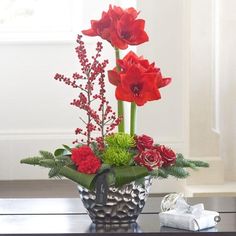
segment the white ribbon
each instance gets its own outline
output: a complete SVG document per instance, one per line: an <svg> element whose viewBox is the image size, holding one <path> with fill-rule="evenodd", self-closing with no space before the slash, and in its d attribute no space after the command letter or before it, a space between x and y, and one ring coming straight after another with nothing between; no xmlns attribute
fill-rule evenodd
<svg viewBox="0 0 236 236"><path fill-rule="evenodd" d="M202 203L198 204L192 206L188 204L187 203L184 199L180 197L180 198L177 199L176 204L174 210L175 208L176 212L181 213L185 213L193 215L196 218L200 218L202 214L204 211L204 205Z"/></svg>
<svg viewBox="0 0 236 236"><path fill-rule="evenodd" d="M182 196L174 196L176 197L167 196L162 203L162 209L166 209L159 214L160 220L161 225L170 227L195 231L213 227L220 221L219 213L214 211L210 211L204 210L204 206L202 203L198 204L192 206L187 203ZM169 203L167 207L166 203Z"/></svg>

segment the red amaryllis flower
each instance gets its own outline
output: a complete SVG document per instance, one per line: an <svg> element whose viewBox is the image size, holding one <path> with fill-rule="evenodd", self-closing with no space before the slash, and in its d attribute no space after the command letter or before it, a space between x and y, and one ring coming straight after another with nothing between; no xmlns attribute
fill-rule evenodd
<svg viewBox="0 0 236 236"><path fill-rule="evenodd" d="M79 172L87 174L94 174L98 171L101 166L101 161L97 157L93 155L90 155L86 157L86 160L82 161L79 165L77 169Z"/></svg>
<svg viewBox="0 0 236 236"><path fill-rule="evenodd" d="M142 19L136 19L139 13L133 8L122 9L122 7L112 6L110 4L108 12L103 12L100 20L91 20L91 28L87 30L83 30L82 33L89 36L99 36L104 39L111 43L111 45L120 49L126 49L130 45L138 45L148 41L148 36L144 30L145 25L145 21Z"/></svg>
<svg viewBox="0 0 236 236"><path fill-rule="evenodd" d="M140 153L139 155L134 158L134 160L138 165L146 167L149 171L151 171L155 168L161 167L163 163L162 158L160 154L157 150L153 149L148 149L150 150L145 150Z"/></svg>
<svg viewBox="0 0 236 236"><path fill-rule="evenodd" d="M132 65L127 72L127 73L122 74L121 72L120 77L120 82L117 87L116 90L116 96L117 100L127 101L130 102L134 102L139 106L140 106L144 105L147 101L151 101L160 99L161 97L160 93L156 86L157 84L157 78L156 74L152 73L142 73L142 71L137 67L133 65Z"/></svg>
<svg viewBox="0 0 236 236"><path fill-rule="evenodd" d="M138 150L141 151L145 150L146 149L151 149L153 145L153 141L154 142L152 138L146 135L141 135L143 136L137 136L136 139L136 145Z"/></svg>
<svg viewBox="0 0 236 236"><path fill-rule="evenodd" d="M156 67L154 63L150 64L148 60L147 60L142 57L138 57L134 52L130 51L122 60L118 60L117 62L121 69L119 73L115 69L108 71L108 76L109 80L113 85L117 86L116 91L116 99L131 102L135 102L138 106L144 105L147 101L151 101L160 99L161 97L160 93L158 89L162 87L166 86L171 82L171 78L163 78L161 74L160 69Z"/></svg>
<svg viewBox="0 0 236 236"><path fill-rule="evenodd" d="M163 162L163 166L168 166L174 164L176 160L176 156L175 152L171 149L163 145L161 145L154 148L161 154L161 155Z"/></svg>
<svg viewBox="0 0 236 236"><path fill-rule="evenodd" d="M121 69L121 72L117 72L115 67L113 70L109 70L108 72L108 76L110 83L116 86L120 83L120 74L122 73L126 73L132 65L133 65L137 66L140 70L141 72L146 73L156 73L157 77L158 77L157 82L157 88L161 88L166 86L171 83L171 78L163 78L160 71L160 68L155 67L155 63L154 62L150 64L148 60L143 58L143 56L138 56L132 51L130 51L123 59L119 60L117 60L117 63Z"/></svg>

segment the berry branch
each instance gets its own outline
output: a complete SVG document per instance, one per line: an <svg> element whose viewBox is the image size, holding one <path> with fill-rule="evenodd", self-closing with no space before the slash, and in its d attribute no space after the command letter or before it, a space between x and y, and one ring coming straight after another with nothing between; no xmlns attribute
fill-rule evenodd
<svg viewBox="0 0 236 236"><path fill-rule="evenodd" d="M78 45L76 48L76 52L81 66L81 70L82 74L76 72L72 75L72 79L60 74L56 74L54 78L55 79L68 85L76 89L79 89L80 91L78 98L74 99L70 104L74 106L85 111L87 116L87 122L81 116L80 119L85 125L85 129L80 128L76 128L75 133L77 135L81 135L87 138L85 141L83 138L80 140L75 140L74 143L85 143L89 145L96 140L100 148L104 148L104 137L109 134L119 125L121 121L120 117L117 118L115 113L112 109L105 95L106 92L105 87L105 69L108 63L108 59L101 62L99 60L103 47L101 42L97 42L96 52L95 56L92 56L92 62L89 62L84 44L82 40L82 36L78 34L77 41ZM98 135L95 139L91 134L95 132L99 132L100 136ZM97 100L96 107L97 109L91 107L91 103L95 102ZM97 93L94 88L99 85L99 92Z"/></svg>

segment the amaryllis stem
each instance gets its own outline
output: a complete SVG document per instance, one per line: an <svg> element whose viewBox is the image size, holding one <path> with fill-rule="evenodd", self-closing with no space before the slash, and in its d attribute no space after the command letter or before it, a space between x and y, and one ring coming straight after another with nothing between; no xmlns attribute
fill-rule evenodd
<svg viewBox="0 0 236 236"><path fill-rule="evenodd" d="M123 117L119 125L118 126L118 131L121 132L125 132L124 116L124 105L123 101L119 100L118 101L118 115L119 117ZM116 69L119 73L120 69L120 67L117 63L117 60L120 59L120 52L118 48L115 48L116 62Z"/></svg>
<svg viewBox="0 0 236 236"><path fill-rule="evenodd" d="M136 121L136 105L133 101L131 104L131 108L130 121L130 135L133 136L135 135Z"/></svg>

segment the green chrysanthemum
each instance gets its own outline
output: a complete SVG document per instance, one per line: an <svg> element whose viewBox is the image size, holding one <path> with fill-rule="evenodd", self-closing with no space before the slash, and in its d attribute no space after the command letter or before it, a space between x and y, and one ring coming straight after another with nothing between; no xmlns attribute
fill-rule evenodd
<svg viewBox="0 0 236 236"><path fill-rule="evenodd" d="M116 133L111 135L110 135L105 138L106 143L111 147L121 147L119 148L127 149L135 146L135 141L133 137L128 134L124 133Z"/></svg>
<svg viewBox="0 0 236 236"><path fill-rule="evenodd" d="M109 164L115 166L123 166L128 165L132 158L132 154L130 153L126 150L121 148L115 147L109 147L105 152L103 158L104 163Z"/></svg>

